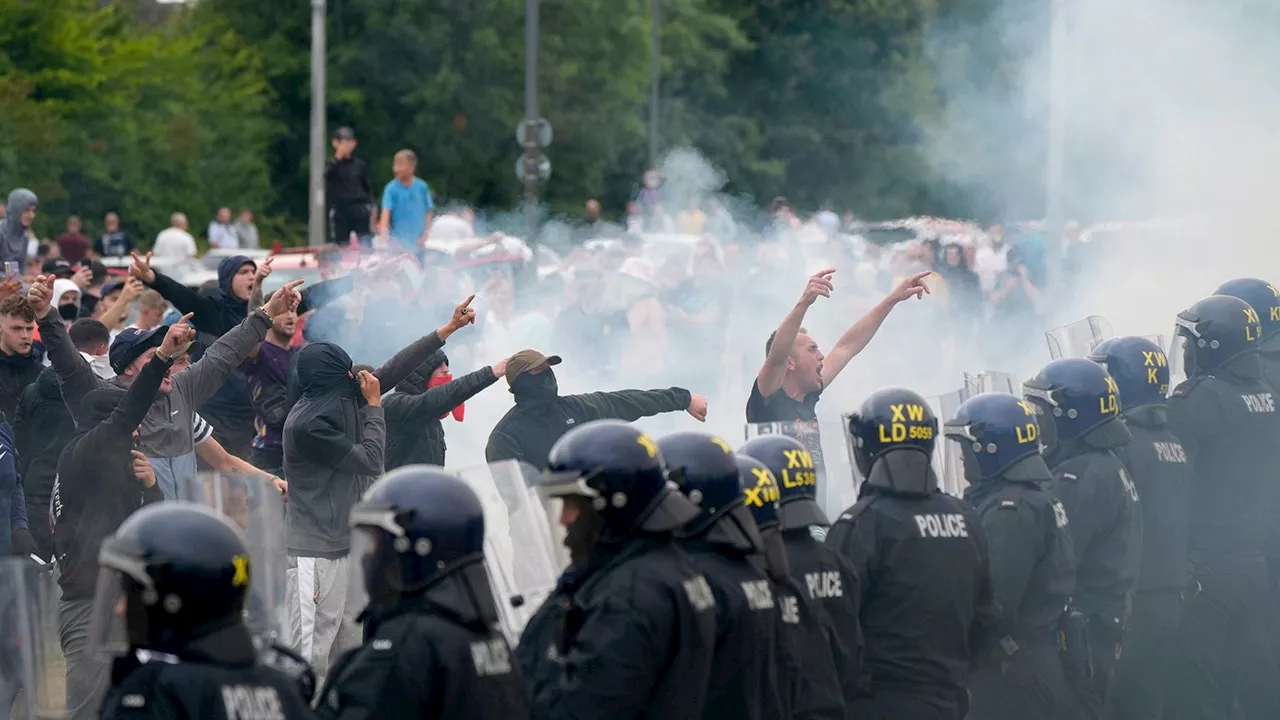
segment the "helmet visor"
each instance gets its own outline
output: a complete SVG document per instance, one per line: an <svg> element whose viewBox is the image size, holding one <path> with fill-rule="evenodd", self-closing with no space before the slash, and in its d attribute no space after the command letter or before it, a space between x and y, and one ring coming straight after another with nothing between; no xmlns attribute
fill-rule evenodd
<svg viewBox="0 0 1280 720"><path fill-rule="evenodd" d="M127 652L131 643L144 644L146 639L145 612L143 607L130 607L130 602L139 603L147 602L156 603L161 601L142 561L113 549L109 540L103 544L99 557L100 565L89 624L89 647L94 661L106 662ZM137 589L132 594L130 588Z"/></svg>
<svg viewBox="0 0 1280 720"><path fill-rule="evenodd" d="M1170 372L1170 384L1175 385L1185 379L1189 379L1194 370L1194 344L1199 338L1195 321L1180 314L1176 319L1172 334L1172 339L1167 354Z"/></svg>

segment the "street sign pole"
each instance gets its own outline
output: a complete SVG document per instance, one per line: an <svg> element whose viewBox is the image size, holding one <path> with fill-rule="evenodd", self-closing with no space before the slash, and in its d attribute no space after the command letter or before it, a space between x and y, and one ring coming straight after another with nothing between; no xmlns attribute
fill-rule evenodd
<svg viewBox="0 0 1280 720"><path fill-rule="evenodd" d="M524 174L524 196L525 240L533 252L533 260L530 264L535 279L538 253L538 176L533 170L540 155L539 133L530 131L539 118L537 75L539 54L539 0L526 0L526 15L525 38L526 49L525 72L525 136L523 144L527 170Z"/></svg>
<svg viewBox="0 0 1280 720"><path fill-rule="evenodd" d="M325 54L325 40L326 0L311 0L312 16L311 100L310 135L308 244L312 246L323 246L326 239L326 215L323 174L326 159L325 146L325 85L326 77Z"/></svg>

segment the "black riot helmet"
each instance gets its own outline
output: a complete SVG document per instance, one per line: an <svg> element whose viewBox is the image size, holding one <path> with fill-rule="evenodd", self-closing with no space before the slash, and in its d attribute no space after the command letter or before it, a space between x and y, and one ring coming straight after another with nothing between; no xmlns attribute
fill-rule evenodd
<svg viewBox="0 0 1280 720"><path fill-rule="evenodd" d="M405 598L425 596L469 619L497 620L497 613L483 566L485 527L483 506L473 490L459 478L438 466L410 465L396 469L377 481L351 511L352 560L359 563L371 607L377 609L391 607ZM441 593L431 592L456 575L462 582L452 583Z"/></svg>
<svg viewBox="0 0 1280 720"><path fill-rule="evenodd" d="M700 511L699 516L687 524L684 531L691 537L705 535L710 542L746 550L760 547L759 534L751 514L746 508L735 455L727 442L717 436L694 432L680 432L659 439L658 448L666 465L669 479L676 483L680 490Z"/></svg>
<svg viewBox="0 0 1280 720"><path fill-rule="evenodd" d="M1230 295L1214 295L1199 301L1177 316L1173 344L1168 357L1174 365L1173 371L1183 370L1188 378L1213 372L1243 354L1256 351L1262 334L1262 327L1258 312L1246 302Z"/></svg>
<svg viewBox="0 0 1280 720"><path fill-rule="evenodd" d="M743 503L753 517L757 527L762 532L780 525L779 491L776 477L765 464L750 456L740 453L735 456L742 493Z"/></svg>
<svg viewBox="0 0 1280 720"><path fill-rule="evenodd" d="M104 643L118 620L119 601L124 600L124 627L129 647L177 654L191 642L206 635L242 622L250 585L251 560L243 535L225 518L202 505L177 501L149 505L133 513L101 546L98 557L100 570L91 634Z"/></svg>
<svg viewBox="0 0 1280 720"><path fill-rule="evenodd" d="M1263 280L1255 278L1239 278L1227 282L1218 287L1214 294L1234 297L1243 301L1249 305L1257 312L1262 332L1262 339L1266 340L1280 333L1280 288Z"/></svg>
<svg viewBox="0 0 1280 720"><path fill-rule="evenodd" d="M989 392L974 396L960 405L954 418L947 421L944 428L947 438L956 442L961 447L965 478L971 484L1002 477L1014 481L1039 481L1048 479L1049 473L1041 456L1039 425L1036 411L1030 403L1007 393Z"/></svg>
<svg viewBox="0 0 1280 720"><path fill-rule="evenodd" d="M778 434L760 435L747 442L739 449L739 453L755 459L769 469L777 482L780 495L779 506L780 526L783 531L816 525L829 526L829 520L816 500L816 467L812 455L799 441L787 436Z"/></svg>
<svg viewBox="0 0 1280 720"><path fill-rule="evenodd" d="M1087 358L1102 366L1115 382L1118 388L1121 408L1126 412L1145 406L1163 404L1169 392L1171 375L1167 358L1163 349L1150 339L1138 336L1127 336L1109 339L1098 345Z"/></svg>
<svg viewBox="0 0 1280 720"><path fill-rule="evenodd" d="M865 400L858 411L847 416L847 436L855 464L864 477L867 485L897 494L925 496L938 491L938 479L930 464L938 430L938 421L925 399L915 392L901 388L889 388L878 391Z"/></svg>
<svg viewBox="0 0 1280 720"><path fill-rule="evenodd" d="M687 524L699 515L698 508L689 502L667 478L663 459L656 444L647 434L623 422L610 420L588 422L566 433L551 449L546 472L538 478L539 491L551 497L585 496L591 499L591 504L603 521L602 540L621 539L639 532L671 533Z"/></svg>

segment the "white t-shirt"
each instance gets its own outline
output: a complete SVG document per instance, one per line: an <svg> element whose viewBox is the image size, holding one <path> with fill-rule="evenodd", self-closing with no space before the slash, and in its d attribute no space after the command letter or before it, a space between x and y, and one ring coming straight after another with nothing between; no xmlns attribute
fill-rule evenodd
<svg viewBox="0 0 1280 720"><path fill-rule="evenodd" d="M183 260L196 256L198 251L194 238L186 231L171 227L162 231L157 235L152 252L155 257L173 258Z"/></svg>
<svg viewBox="0 0 1280 720"><path fill-rule="evenodd" d="M975 271L979 277L984 295L994 291L996 282L1008 269L1007 255L1008 251L1007 245L997 250L988 246L980 247L975 256Z"/></svg>

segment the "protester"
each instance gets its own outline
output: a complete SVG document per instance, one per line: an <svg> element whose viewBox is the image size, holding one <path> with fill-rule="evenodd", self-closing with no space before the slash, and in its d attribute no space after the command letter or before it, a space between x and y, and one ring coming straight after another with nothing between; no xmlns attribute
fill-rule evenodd
<svg viewBox="0 0 1280 720"><path fill-rule="evenodd" d="M23 484L19 471L14 432L7 419L0 418L0 557L14 555L25 558L38 553L38 547L29 528L28 511Z"/></svg>
<svg viewBox="0 0 1280 720"><path fill-rule="evenodd" d="M99 257L124 257L136 249L133 238L121 229L119 215L114 212L107 212L104 218L104 231L95 243L94 250Z"/></svg>
<svg viewBox="0 0 1280 720"><path fill-rule="evenodd" d="M766 358L755 379L747 405L746 418L749 423L811 421L816 419L815 406L822 392L869 342L896 305L911 297L920 298L930 290L922 281L930 272L918 273L906 278L875 307L845 331L827 357L821 353L816 342L801 325L808 309L819 297L831 297L833 269L825 269L811 276L800 300L765 343Z"/></svg>
<svg viewBox="0 0 1280 720"><path fill-rule="evenodd" d="M61 588L59 611L61 647L66 659L67 714L74 720L97 717L98 706L108 686L108 664L92 655L89 637L95 585L98 574L99 545L138 507L164 499L154 471L146 456L135 447L140 425L153 408L174 361L194 338L194 330L185 321L171 326L158 346L152 349L128 390L118 385L101 385L84 394L77 405L79 411L76 435L60 454L52 500L53 533Z"/></svg>
<svg viewBox="0 0 1280 720"><path fill-rule="evenodd" d="M57 462L62 450L74 435L75 425L63 401L55 369L50 367L44 369L35 382L28 386L22 395L13 422L14 439L18 458L18 469L27 506L28 524L36 546L36 554L46 562L52 561L54 554L52 531L49 522L49 511L57 469Z"/></svg>
<svg viewBox="0 0 1280 720"><path fill-rule="evenodd" d="M389 470L412 464L445 466L447 448L443 421L451 415L456 422L463 422L465 414L465 401L492 385L505 374L508 360L504 359L454 380L450 372L448 356L442 351L437 351L383 398L387 434L385 467Z"/></svg>
<svg viewBox="0 0 1280 720"><path fill-rule="evenodd" d="M516 403L498 422L489 435L485 458L490 463L513 459L541 465L558 439L574 427L591 420L612 419L631 421L667 412L685 411L701 422L706 422L707 398L677 387L655 390L628 390L560 396L553 367L561 362L560 356L546 356L535 350L527 349L514 354L507 363L505 376Z"/></svg>
<svg viewBox="0 0 1280 720"><path fill-rule="evenodd" d="M0 263L15 262L19 268L24 267L29 254L28 235L35 219L38 200L34 192L24 188L19 188L12 191L8 196L5 219L0 222Z"/></svg>
<svg viewBox="0 0 1280 720"><path fill-rule="evenodd" d="M53 289L53 294L56 300L57 308L60 316L68 325L78 319L80 310L80 297L82 293L80 288L73 280L63 279L54 280Z"/></svg>
<svg viewBox="0 0 1280 720"><path fill-rule="evenodd" d="M277 290L265 304L248 315L241 324L215 341L189 369L167 375L161 385L161 392L142 424L139 447L153 463L165 498L176 498L177 478L189 476L196 471L192 418L197 408L222 387L229 375L264 337L274 317L294 310L301 297L293 290L303 282L298 279ZM108 351L112 367L119 375L108 382L98 378L75 350L55 312L48 307L53 286L49 278L41 277L33 284L29 294L32 307L40 317L38 323L52 363L58 373L65 401L73 417L78 417L81 400L91 390L108 384L127 388L153 354L162 336L159 329L148 331L130 329L118 334ZM182 366L185 358L175 360Z"/></svg>
<svg viewBox="0 0 1280 720"><path fill-rule="evenodd" d="M334 157L327 161L325 169L325 196L327 200L331 242L345 245L354 233L361 245L367 248L372 246L372 224L376 208L372 184L367 166L362 159L353 156L358 143L354 132L349 126L336 129L332 142Z"/></svg>
<svg viewBox="0 0 1280 720"><path fill-rule="evenodd" d="M405 149L395 153L393 165L394 179L385 186L382 199L382 211L379 226L380 235L391 242L390 247L417 255L425 248L426 240L430 232L433 209L431 193L427 183L416 176L417 156L413 151Z"/></svg>
<svg viewBox="0 0 1280 720"><path fill-rule="evenodd" d="M232 222L230 208L224 206L217 210L214 220L210 222L207 231L207 238L211 249L235 249L239 247L239 240Z"/></svg>
<svg viewBox="0 0 1280 720"><path fill-rule="evenodd" d="M170 222L170 227L162 231L157 235L152 250L155 257L179 260L186 260L194 257L199 253L195 240L188 231L188 220L184 213L176 212L171 215Z"/></svg>
<svg viewBox="0 0 1280 720"><path fill-rule="evenodd" d="M13 295L0 302L0 410L5 418L14 418L16 409L21 396L26 387L35 381L41 371L44 358L44 353L32 347L36 320L36 312L26 298L19 295Z"/></svg>
<svg viewBox="0 0 1280 720"><path fill-rule="evenodd" d="M404 349L375 372L355 372L349 355L340 346L323 342L307 345L297 357L297 381L302 396L288 413L283 432L284 464L290 490L286 521L288 551L292 559L288 579L289 617L296 648L322 677L339 655L361 643L355 616L359 613L360 585L347 561L350 547L349 512L384 468L386 426L381 405L381 386L395 387L412 373L456 331L475 321L470 296L456 307L450 322Z"/></svg>
<svg viewBox="0 0 1280 720"><path fill-rule="evenodd" d="M94 258L81 263L80 267L73 279L81 289L79 317L93 317L96 313L97 307L101 300L108 276L107 268L99 261Z"/></svg>
<svg viewBox="0 0 1280 720"><path fill-rule="evenodd" d="M249 208L245 208L240 211L237 221L232 225L238 241L238 247L246 249L259 249L260 243L258 230L253 221L253 213Z"/></svg>
<svg viewBox="0 0 1280 720"><path fill-rule="evenodd" d="M160 293L154 290L147 289L142 291L137 295L138 303L138 313L136 319L129 327L146 331L154 329L160 326L169 310L169 304Z"/></svg>
<svg viewBox="0 0 1280 720"><path fill-rule="evenodd" d="M157 291L180 312L193 314L192 325L200 332L216 338L241 324L248 313L252 295L270 273L271 258L266 259L261 268L247 256L237 255L224 258L218 266L218 295L198 293L167 276L152 269L150 265L151 255L139 256L135 253L130 273ZM252 439L255 433L253 424L254 412L250 399L248 381L238 368L199 411L213 425L216 439L233 454L242 458L249 458ZM315 304L321 304L349 290L352 281L348 279L317 283L304 292L300 312L305 312Z"/></svg>
<svg viewBox="0 0 1280 720"><path fill-rule="evenodd" d="M287 388L289 372L295 353L290 343L297 329L297 314L290 312L275 318L265 338L241 367L248 379L249 399L255 414L251 461L258 469L278 475L284 472L282 437L284 424L291 406L289 402Z"/></svg>

